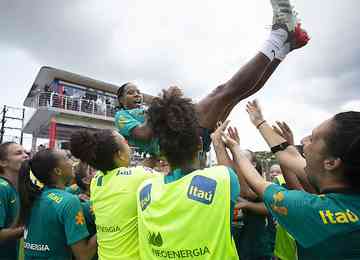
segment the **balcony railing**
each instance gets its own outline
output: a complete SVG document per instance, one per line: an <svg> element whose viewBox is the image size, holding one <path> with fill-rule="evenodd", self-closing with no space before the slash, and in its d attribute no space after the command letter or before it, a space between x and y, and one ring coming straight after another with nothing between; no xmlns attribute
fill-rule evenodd
<svg viewBox="0 0 360 260"><path fill-rule="evenodd" d="M60 95L56 93L45 92L41 92L37 97L35 107L49 107L62 109L72 111L76 111L94 115L98 115L108 117L114 117L116 110L114 105L108 104L101 101L96 101L85 99L69 96L64 95Z"/></svg>

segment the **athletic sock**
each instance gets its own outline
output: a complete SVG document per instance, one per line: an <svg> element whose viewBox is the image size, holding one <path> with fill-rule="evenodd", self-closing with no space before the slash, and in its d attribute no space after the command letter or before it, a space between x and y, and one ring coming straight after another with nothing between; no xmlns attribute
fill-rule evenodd
<svg viewBox="0 0 360 260"><path fill-rule="evenodd" d="M272 61L276 56L287 39L288 35L288 32L281 28L279 28L275 30L272 30L269 37L265 42L261 50L259 51L262 53L266 56Z"/></svg>
<svg viewBox="0 0 360 260"><path fill-rule="evenodd" d="M290 42L286 43L282 46L278 52L275 52L275 58L281 60L281 61L285 59L287 55L290 51L290 43L288 43Z"/></svg>

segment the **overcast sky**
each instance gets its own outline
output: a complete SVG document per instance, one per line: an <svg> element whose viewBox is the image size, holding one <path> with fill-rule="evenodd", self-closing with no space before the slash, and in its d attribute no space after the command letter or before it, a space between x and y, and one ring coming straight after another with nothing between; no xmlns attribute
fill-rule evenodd
<svg viewBox="0 0 360 260"><path fill-rule="evenodd" d="M21 106L41 66L51 66L119 85L130 80L138 83L142 91L151 94L158 94L161 89L176 84L184 90L185 94L197 100L221 83L227 80L260 49L269 32L266 28L271 24L272 10L268 0L184 1L145 0L99 1L74 1L0 0L0 72L1 86L0 105ZM254 96L261 102L267 120L286 120L293 129L298 140L321 121L342 110L360 110L360 19L358 14L360 0L295 0L293 3L312 39L308 46L289 55L263 89ZM259 150L266 149L266 145L249 121L242 101L230 116L234 125L239 127L244 148Z"/></svg>

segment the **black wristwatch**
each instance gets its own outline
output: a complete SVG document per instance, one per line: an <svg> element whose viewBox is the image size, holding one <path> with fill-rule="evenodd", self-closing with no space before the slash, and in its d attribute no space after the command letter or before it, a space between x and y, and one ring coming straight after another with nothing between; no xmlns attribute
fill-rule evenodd
<svg viewBox="0 0 360 260"><path fill-rule="evenodd" d="M285 150L289 145L289 143L285 141L285 142L282 143L278 145L271 147L271 152L275 154L277 152Z"/></svg>

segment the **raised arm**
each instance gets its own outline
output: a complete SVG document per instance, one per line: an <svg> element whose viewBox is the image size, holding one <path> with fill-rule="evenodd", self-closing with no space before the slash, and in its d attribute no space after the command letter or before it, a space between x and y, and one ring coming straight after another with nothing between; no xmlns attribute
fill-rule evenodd
<svg viewBox="0 0 360 260"><path fill-rule="evenodd" d="M218 164L223 165L230 167L234 167L233 166L232 160L231 160L224 144L221 139L221 134L226 128L229 123L229 119L223 123L219 122L217 124L217 129L211 134L211 138L216 156Z"/></svg>
<svg viewBox="0 0 360 260"><path fill-rule="evenodd" d="M248 102L246 111L248 112L250 119L253 124L259 131L262 136L267 143L270 149L277 147L275 154L282 168L286 174L292 173L296 175L298 179L301 183L304 188L308 189L310 185L307 180L306 174L304 170L306 164L305 160L298 151L294 145L288 143L288 141L282 136L278 134L264 118L260 107L256 99L255 101ZM288 175L289 179L291 175Z"/></svg>
<svg viewBox="0 0 360 260"><path fill-rule="evenodd" d="M225 147L229 148L232 154L232 166L235 170L237 174L239 180L240 186L240 196L247 198L252 198L256 197L254 193L250 188L249 185L251 186L244 177L242 172L244 169L240 165L241 156L239 156L240 150L240 139L236 128L229 128L228 133L229 134L225 134L224 128L219 128L224 131L217 131L216 134L219 135L218 140L222 140L220 141L226 146L223 148L227 154L227 152ZM262 179L260 175L255 169L252 164L248 161L253 169L254 169L253 174L258 175ZM248 160L246 156L243 153L242 155ZM225 135L227 141L225 143ZM256 190L252 189L256 192L257 194Z"/></svg>
<svg viewBox="0 0 360 260"><path fill-rule="evenodd" d="M259 215L263 215L267 216L269 213L264 203L262 202L255 202L249 201L243 198L240 198L238 202L235 206L235 209L247 210Z"/></svg>

